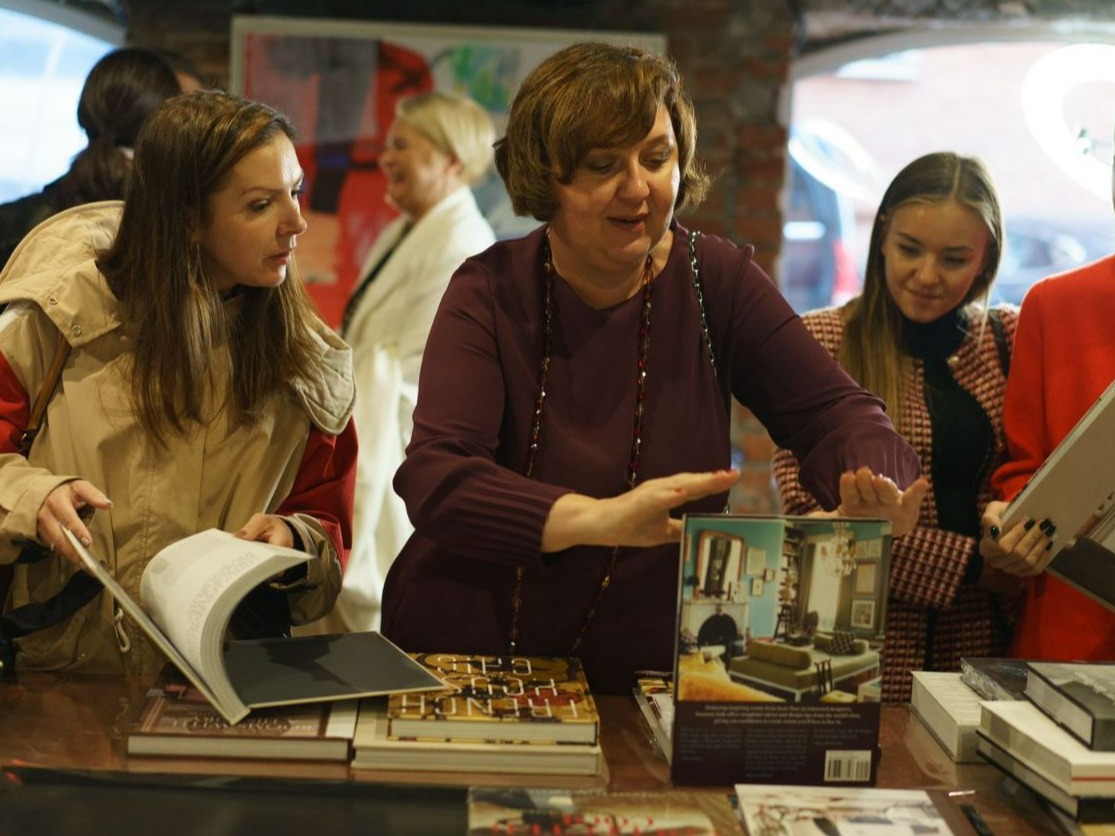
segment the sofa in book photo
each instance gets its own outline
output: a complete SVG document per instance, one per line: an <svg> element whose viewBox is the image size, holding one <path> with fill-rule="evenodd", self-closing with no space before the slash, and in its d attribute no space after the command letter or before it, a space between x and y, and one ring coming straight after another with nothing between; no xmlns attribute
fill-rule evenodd
<svg viewBox="0 0 1115 836"><path fill-rule="evenodd" d="M817 630L808 644L794 644L784 641L757 639L748 643L745 655L732 658L728 666L729 674L733 680L797 702L805 700L838 701L853 701L859 685L879 676L880 654L864 638L854 638L842 631L823 632Z"/></svg>

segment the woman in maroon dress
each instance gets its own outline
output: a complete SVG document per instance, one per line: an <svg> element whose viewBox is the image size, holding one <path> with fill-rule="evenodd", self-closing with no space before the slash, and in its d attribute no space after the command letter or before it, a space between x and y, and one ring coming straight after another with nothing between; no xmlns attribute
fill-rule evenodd
<svg viewBox="0 0 1115 836"><path fill-rule="evenodd" d="M926 489L915 453L892 427L878 401L855 384L806 330L746 248L688 231L675 221L674 212L700 202L709 183L694 159L694 112L672 61L634 48L587 42L557 52L529 75L517 95L495 157L516 212L533 216L544 225L524 238L499 243L464 263L450 282L426 346L411 444L394 482L417 529L390 570L385 589L383 632L407 651L580 656L596 692L629 692L635 669L671 667L675 639L681 513L720 510L739 473L730 469L729 421L732 395L756 414L778 444L799 455L803 482L825 507L851 515L887 516L899 535L913 524Z"/></svg>

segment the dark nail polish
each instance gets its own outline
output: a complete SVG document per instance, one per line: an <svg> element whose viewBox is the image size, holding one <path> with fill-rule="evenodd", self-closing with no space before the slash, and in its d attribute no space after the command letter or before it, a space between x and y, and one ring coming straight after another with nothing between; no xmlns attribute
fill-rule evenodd
<svg viewBox="0 0 1115 836"><path fill-rule="evenodd" d="M1032 519L1028 519L1024 525L1024 530L1028 531L1032 529L1036 522L1036 520Z"/></svg>
<svg viewBox="0 0 1115 836"><path fill-rule="evenodd" d="M1052 548L1053 544L1052 540L1046 544L1045 549L1046 551L1050 551Z"/></svg>
<svg viewBox="0 0 1115 836"><path fill-rule="evenodd" d="M1041 522L1040 527L1041 531L1048 536L1051 531L1055 530L1054 524L1047 518Z"/></svg>
<svg viewBox="0 0 1115 836"><path fill-rule="evenodd" d="M989 531L991 539L998 539L1001 533L999 527L995 525L991 525Z"/></svg>

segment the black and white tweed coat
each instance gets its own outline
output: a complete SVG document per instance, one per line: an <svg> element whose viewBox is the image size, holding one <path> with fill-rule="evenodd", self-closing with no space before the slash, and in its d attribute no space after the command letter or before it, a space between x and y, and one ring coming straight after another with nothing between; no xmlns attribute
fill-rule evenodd
<svg viewBox="0 0 1115 836"><path fill-rule="evenodd" d="M963 582L971 561L977 558L977 539L938 527L936 498L932 486L932 429L924 391L924 367L915 359L912 380L907 391L909 425L905 434L917 453L931 485L914 530L893 542L882 667L882 698L885 703L904 704L910 701L911 670L957 671L962 657L1004 655L1021 600L1021 582L993 571L985 572L979 585ZM956 381L976 399L990 420L995 442L977 486L980 513L991 498L990 477L1005 455L1002 416L1005 375L996 338L989 322L970 321L967 335L948 363ZM784 514L805 514L820 508L799 483L797 462L789 451L778 449L774 457L774 471ZM803 315L806 326L833 356L837 356L843 335L843 319L840 309L830 308ZM1012 347L1018 310L1001 307L998 311L1007 345Z"/></svg>

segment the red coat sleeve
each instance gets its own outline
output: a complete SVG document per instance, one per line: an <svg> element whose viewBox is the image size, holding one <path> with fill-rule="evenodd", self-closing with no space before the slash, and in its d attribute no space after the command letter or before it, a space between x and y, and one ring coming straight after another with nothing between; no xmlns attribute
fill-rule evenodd
<svg viewBox="0 0 1115 836"><path fill-rule="evenodd" d="M354 425L351 419L339 435L329 435L312 426L295 482L289 494L277 511L278 515L307 514L319 520L332 540L342 563L342 570L346 566L351 545L355 478L358 443Z"/></svg>
<svg viewBox="0 0 1115 836"><path fill-rule="evenodd" d="M29 420L30 410L30 400L4 355L0 353L0 453L16 452L19 448L19 443Z"/></svg>

